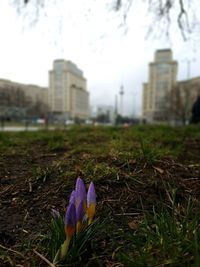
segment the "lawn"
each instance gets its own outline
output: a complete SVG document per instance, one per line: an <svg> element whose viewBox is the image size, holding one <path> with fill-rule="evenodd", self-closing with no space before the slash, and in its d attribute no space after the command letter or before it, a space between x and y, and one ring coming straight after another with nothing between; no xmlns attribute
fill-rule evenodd
<svg viewBox="0 0 200 267"><path fill-rule="evenodd" d="M94 181L97 197L96 217L99 228L95 231L89 248L83 257L79 257L62 266L105 266L109 267L132 266L196 266L200 266L200 146L200 126L171 127L167 126L152 126L144 125L125 128L121 127L96 127L75 126L66 130L11 133L0 132L0 266L28 266L32 267L47 266L45 258L52 262L52 256L49 249L44 241L49 232L49 228L52 218L52 209L58 209L61 215L65 214L70 193L74 187L77 177L82 177L87 187L90 182ZM39 252L45 259L40 259Z"/></svg>

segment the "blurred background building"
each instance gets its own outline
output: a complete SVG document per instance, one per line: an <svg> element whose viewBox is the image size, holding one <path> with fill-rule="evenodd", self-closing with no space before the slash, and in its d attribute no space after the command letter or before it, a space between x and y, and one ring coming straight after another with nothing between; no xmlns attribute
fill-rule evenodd
<svg viewBox="0 0 200 267"><path fill-rule="evenodd" d="M173 120L174 121L179 121L183 123L184 124L188 123L191 118L191 115L192 107L194 103L200 95L200 77L195 77L187 80L180 81L179 80L174 88L172 88L171 99L170 107L171 107L170 113Z"/></svg>
<svg viewBox="0 0 200 267"><path fill-rule="evenodd" d="M142 108L143 120L150 123L155 122L161 122L180 123L185 124L189 122L191 115L192 106L195 101L200 94L200 77L193 78L182 81L177 81L177 73L178 65L177 61L173 61L172 51L169 49L164 49L162 50L156 50L154 58L154 62L149 64L149 77L148 82L143 84L143 103Z"/></svg>
<svg viewBox="0 0 200 267"><path fill-rule="evenodd" d="M92 118L92 120L104 123L115 123L124 121L121 114L118 114L118 106L117 95L115 101L115 107L108 105L99 105L96 110L95 114L91 114L91 109L89 105L89 93L87 90L87 81L82 72L73 62L62 59L58 59L53 62L53 69L49 71L49 87L41 87L36 85L19 83L4 79L0 79L0 119L13 120L23 120L23 119L35 121L39 118L54 121L67 122L69 120L74 122L85 121ZM186 80L181 81L177 81L177 75L178 63L173 58L171 49L156 50L154 56L154 61L149 64L148 82L143 84L142 116L144 121L151 123L158 122L183 123L188 123L191 117L191 113L192 107L198 96L200 96L200 77L191 78L188 76ZM121 100L124 94L120 94Z"/></svg>
<svg viewBox="0 0 200 267"><path fill-rule="evenodd" d="M143 118L149 122L166 120L166 110L168 103L167 99L172 88L176 84L177 76L177 61L173 61L172 51L169 49L164 49L162 50L156 50L154 57L154 62L149 64L149 78L148 83L143 83Z"/></svg>
<svg viewBox="0 0 200 267"><path fill-rule="evenodd" d="M41 87L36 85L19 83L4 79L0 79L0 118L7 120L20 120L27 119L36 120L39 118L63 121L63 122L69 119L86 120L89 116L89 94L86 88L87 82L83 75L83 73L75 64L70 61L66 61L62 59L53 61L53 70L49 71L49 87Z"/></svg>
<svg viewBox="0 0 200 267"><path fill-rule="evenodd" d="M70 61L67 61L62 59L53 61L53 70L49 71L49 97L48 101L49 101L50 112L52 113L53 117L59 120L75 119L84 120L89 117L89 94L87 90L87 82L83 75L83 73L75 64Z"/></svg>
<svg viewBox="0 0 200 267"><path fill-rule="evenodd" d="M34 118L44 116L48 113L48 87L41 87L36 85L26 84L19 83L4 79L0 79L0 117L9 120L18 120L30 117Z"/></svg>

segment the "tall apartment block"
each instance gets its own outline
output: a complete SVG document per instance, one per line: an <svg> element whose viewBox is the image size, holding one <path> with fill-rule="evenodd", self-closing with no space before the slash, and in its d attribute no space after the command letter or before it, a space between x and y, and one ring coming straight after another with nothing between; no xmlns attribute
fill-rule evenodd
<svg viewBox="0 0 200 267"><path fill-rule="evenodd" d="M64 60L62 59L58 59L53 62L53 70L49 71L49 106L52 113L56 116L61 119L73 119L78 118L83 120L89 118L89 94L87 90L87 82L83 75L83 73L73 62Z"/></svg>
<svg viewBox="0 0 200 267"><path fill-rule="evenodd" d="M169 49L156 50L154 57L154 62L149 63L149 75L148 82L143 84L143 119L149 122L166 120L166 113L168 101L168 96L169 98L170 91L177 82L177 61L173 61L172 51Z"/></svg>

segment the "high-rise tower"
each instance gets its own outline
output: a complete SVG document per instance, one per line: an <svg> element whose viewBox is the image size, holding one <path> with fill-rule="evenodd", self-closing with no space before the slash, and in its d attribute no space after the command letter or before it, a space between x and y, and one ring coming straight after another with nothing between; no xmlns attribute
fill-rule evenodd
<svg viewBox="0 0 200 267"><path fill-rule="evenodd" d="M89 115L89 94L86 88L86 84L87 82L83 75L83 73L75 64L70 61L62 60L64 59L60 59L53 62L53 70L49 71L49 105L52 113L61 118L66 119L72 119L76 118L83 119L87 119Z"/></svg>
<svg viewBox="0 0 200 267"><path fill-rule="evenodd" d="M177 61L173 61L172 51L169 49L163 49L161 50L156 50L154 58L154 62L149 64L149 79L148 83L143 84L143 117L148 121L154 121L158 120L159 121L166 120L166 114L167 106L170 100L169 98L170 92L176 83L177 79Z"/></svg>

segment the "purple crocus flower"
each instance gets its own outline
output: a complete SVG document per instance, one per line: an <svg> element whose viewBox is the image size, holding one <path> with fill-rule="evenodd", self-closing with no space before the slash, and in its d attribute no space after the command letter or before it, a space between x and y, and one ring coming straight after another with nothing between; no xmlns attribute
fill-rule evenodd
<svg viewBox="0 0 200 267"><path fill-rule="evenodd" d="M69 204L72 203L75 205L76 203L76 194L74 189L71 193L69 201Z"/></svg>
<svg viewBox="0 0 200 267"><path fill-rule="evenodd" d="M66 212L64 221L65 225L65 231L67 238L71 238L73 235L75 231L76 223L76 209L74 203L70 203L68 207Z"/></svg>
<svg viewBox="0 0 200 267"><path fill-rule="evenodd" d="M76 226L77 232L79 232L81 227L83 218L85 214L84 206L83 201L81 201L78 206L76 210L76 218L77 222Z"/></svg>
<svg viewBox="0 0 200 267"><path fill-rule="evenodd" d="M85 213L84 210L83 202L82 200L79 204L77 209L76 210L76 220L81 222L83 218Z"/></svg>
<svg viewBox="0 0 200 267"><path fill-rule="evenodd" d="M83 205L85 205L86 201L86 191L85 186L83 181L79 176L76 181L75 193L76 197L76 206L77 208L79 204L82 200L83 201Z"/></svg>
<svg viewBox="0 0 200 267"><path fill-rule="evenodd" d="M90 224L92 221L95 213L96 205L96 194L94 184L95 183L91 182L88 189L87 196L87 209L88 223Z"/></svg>

